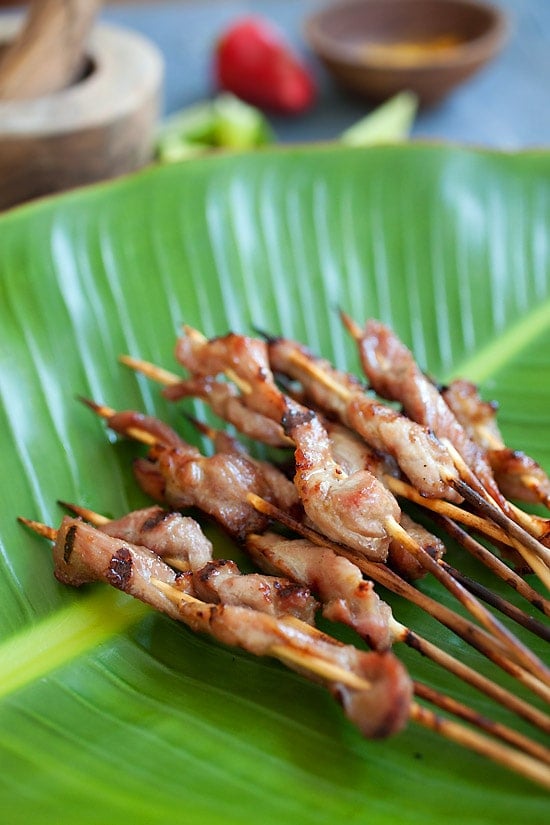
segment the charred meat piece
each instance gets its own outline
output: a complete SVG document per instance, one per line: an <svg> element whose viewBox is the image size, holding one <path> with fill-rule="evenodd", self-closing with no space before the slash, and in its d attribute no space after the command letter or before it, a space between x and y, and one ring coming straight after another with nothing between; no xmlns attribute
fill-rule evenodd
<svg viewBox="0 0 550 825"><path fill-rule="evenodd" d="M282 574L311 588L318 596L322 604L323 615L332 620L342 622L354 628L372 648L379 651L389 649L393 640L390 623L392 617L391 608L377 596L372 582L364 579L359 569L350 561L334 553L331 549L318 546L304 539L286 539L277 534L268 532L262 535L248 535L246 542L248 552L259 567L269 573Z"/></svg>
<svg viewBox="0 0 550 825"><path fill-rule="evenodd" d="M245 387L246 391L241 397L248 408L269 418L276 423L280 423L284 410L283 397L274 382L269 363L266 344L258 339L232 333L210 340L204 339L202 335L189 327L185 327L184 334L178 339L176 347L176 357L180 363L188 369L192 375L202 377L214 377L225 373L238 380L240 388Z"/></svg>
<svg viewBox="0 0 550 825"><path fill-rule="evenodd" d="M151 579L158 579L168 584L190 589L189 581L175 572L155 553L149 549L108 535L78 519L65 517L61 524L53 550L56 578L63 583L78 586L95 581L102 581L131 595L174 618L179 618L178 611L170 600L151 583Z"/></svg>
<svg viewBox="0 0 550 825"><path fill-rule="evenodd" d="M391 457L383 455L371 449L357 434L340 424L323 421L330 438L332 453L335 459L344 469L349 474L365 468L383 480L385 476L399 476L397 468ZM388 565L406 579L410 581L424 577L427 573L425 569L397 538L391 538L387 560ZM414 540L434 558L440 559L446 550L442 541L402 511L400 524Z"/></svg>
<svg viewBox="0 0 550 825"><path fill-rule="evenodd" d="M196 506L213 517L234 537L242 539L248 530L260 530L266 527L266 519L246 502L247 492L253 492L269 501L292 511L298 506L298 495L292 483L268 463L252 459L226 439L226 450L209 457L202 455L198 448L185 442L175 431L155 418L130 411L107 416L108 426L125 435L130 435L137 430L151 436L153 443L149 459L137 459L134 463L134 473L145 492L155 499L177 509Z"/></svg>
<svg viewBox="0 0 550 825"><path fill-rule="evenodd" d="M139 482L146 492L161 491L163 501L175 509L197 507L212 517L235 539L243 539L247 532L265 529L268 520L247 503L246 496L250 491L276 504L276 497L260 469L243 455L220 453L207 457L200 455L194 458L189 458L186 451L175 449L166 449L159 452L153 465L143 458L134 463L134 471Z"/></svg>
<svg viewBox="0 0 550 825"><path fill-rule="evenodd" d="M414 581L424 577L427 571L413 555L395 538L393 537L389 547L387 565L407 581ZM408 535L433 558L437 560L442 558L445 553L445 545L440 539L420 524L415 521L406 513L402 511L401 518L401 525Z"/></svg>
<svg viewBox="0 0 550 825"><path fill-rule="evenodd" d="M441 389L441 395L469 437L483 449L488 450L496 446L503 446L502 438L496 422L497 404L493 402L487 402L482 400L475 384L465 380L457 379Z"/></svg>
<svg viewBox="0 0 550 825"><path fill-rule="evenodd" d="M190 566L191 570L199 569L212 560L213 549L211 544L196 521L175 511L169 511L157 506L134 511L120 518L101 525L98 529L107 534L148 548L158 554L161 558L170 557Z"/></svg>
<svg viewBox="0 0 550 825"><path fill-rule="evenodd" d="M195 594L204 601L248 607L263 613L279 617L291 615L309 624L313 624L316 610L318 605L307 587L276 575L266 575L254 573L242 574L232 560L213 560L201 569L194 572L193 581Z"/></svg>
<svg viewBox="0 0 550 825"><path fill-rule="evenodd" d="M294 482L299 492L304 509L311 522L327 537L350 546L374 561L382 561L386 559L390 539L384 525L389 514L398 522L401 514L394 496L368 471L362 470L348 476L332 456L330 440L318 417L313 413L287 398L287 412L282 424L296 445L295 458L296 468Z"/></svg>

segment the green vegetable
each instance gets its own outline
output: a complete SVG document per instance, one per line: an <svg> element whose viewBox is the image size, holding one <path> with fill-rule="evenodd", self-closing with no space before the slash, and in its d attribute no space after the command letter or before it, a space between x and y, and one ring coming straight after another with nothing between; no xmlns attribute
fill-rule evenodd
<svg viewBox="0 0 550 825"><path fill-rule="evenodd" d="M340 138L341 142L350 146L358 146L401 141L408 138L416 115L418 104L417 98L413 93L405 91L393 97L378 107L345 131Z"/></svg>
<svg viewBox="0 0 550 825"><path fill-rule="evenodd" d="M161 127L157 140L157 158L163 162L174 162L206 153L214 148L249 149L272 142L272 134L270 128L261 112L230 94L224 94L211 101L199 103L168 118Z"/></svg>

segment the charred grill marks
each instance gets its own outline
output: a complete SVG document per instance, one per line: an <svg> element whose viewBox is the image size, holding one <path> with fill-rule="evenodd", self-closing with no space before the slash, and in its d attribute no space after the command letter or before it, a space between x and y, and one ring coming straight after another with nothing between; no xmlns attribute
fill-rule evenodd
<svg viewBox="0 0 550 825"><path fill-rule="evenodd" d="M118 589L123 591L127 591L129 582L132 574L132 557L128 548L123 546L112 556L110 564L106 574L106 579L109 584Z"/></svg>

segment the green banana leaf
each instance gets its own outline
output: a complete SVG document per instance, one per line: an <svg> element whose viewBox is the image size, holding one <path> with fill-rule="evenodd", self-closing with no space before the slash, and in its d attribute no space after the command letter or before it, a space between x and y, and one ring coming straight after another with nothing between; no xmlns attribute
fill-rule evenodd
<svg viewBox="0 0 550 825"><path fill-rule="evenodd" d="M114 517L146 502L130 472L137 445L108 436L102 423L75 398L83 395L117 408L135 408L164 417L192 440L197 438L177 407L162 400L159 388L117 363L118 354L129 353L176 370L172 348L182 321L199 327L206 335L261 329L298 338L342 367L359 369L355 351L339 321L338 306L360 322L373 315L392 325L434 377L443 381L459 373L480 382L484 396L501 402L500 422L508 442L550 467L549 417L550 387L550 156L544 152L513 155L438 146L411 145L363 150L338 147L279 149L189 161L22 207L0 218L0 424L2 513L0 535L0 795L6 823L83 823L281 823L304 825L346 821L371 825L548 822L548 794L540 787L416 724L388 741L364 741L326 691L273 661L223 647L99 584L74 591L54 581L49 544L15 522L20 515L57 526L63 513L56 500L73 501ZM398 619L504 685L528 697L513 681L425 614L382 591ZM395 648L414 676L537 738L539 733L403 646ZM449 560L501 594L504 588L485 570L450 545ZM452 598L428 578L421 589L452 606ZM220 556L235 551L219 533L209 527ZM352 634L327 623L325 629L360 644ZM530 640L531 647L544 657L543 642Z"/></svg>

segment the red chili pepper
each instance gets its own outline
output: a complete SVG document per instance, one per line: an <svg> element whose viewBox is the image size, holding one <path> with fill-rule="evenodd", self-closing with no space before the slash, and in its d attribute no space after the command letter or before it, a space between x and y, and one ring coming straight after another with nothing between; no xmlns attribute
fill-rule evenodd
<svg viewBox="0 0 550 825"><path fill-rule="evenodd" d="M231 92L243 100L259 108L290 114L300 113L312 104L316 93L315 84L309 70L284 40L281 34L270 22L258 17L247 17L236 22L223 34L216 47L214 68L217 83L221 89Z"/></svg>

